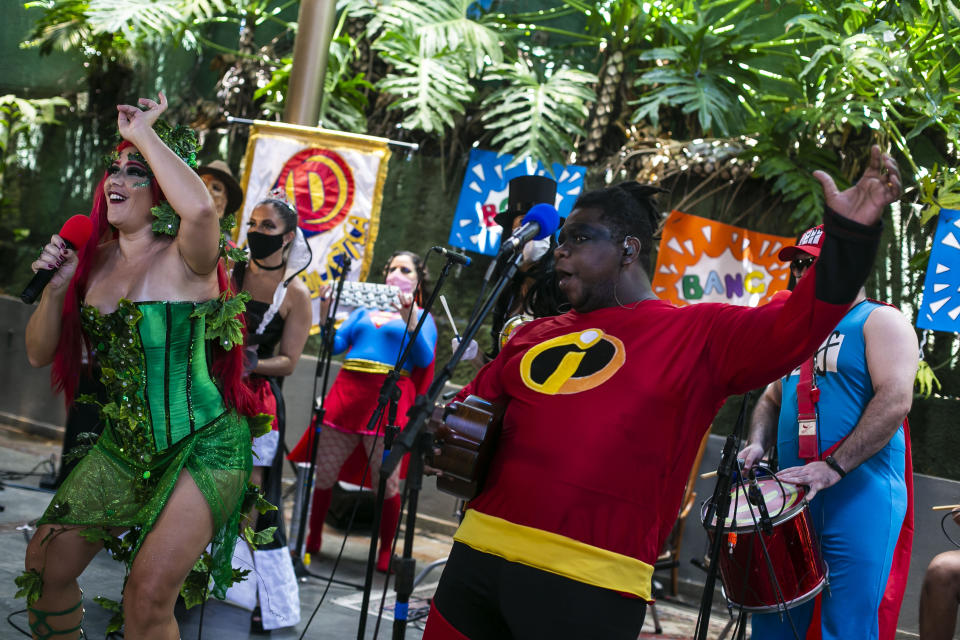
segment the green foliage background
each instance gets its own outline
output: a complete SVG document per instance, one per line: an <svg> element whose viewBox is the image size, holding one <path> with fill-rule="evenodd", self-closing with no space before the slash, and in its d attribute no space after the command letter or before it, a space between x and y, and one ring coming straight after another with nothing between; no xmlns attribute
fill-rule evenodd
<svg viewBox="0 0 960 640"><path fill-rule="evenodd" d="M625 179L657 182L670 190L661 205L780 235L798 232L818 220L822 195L810 171L824 168L844 186L860 174L869 146L876 141L898 157L908 190L887 221L885 242L867 290L915 315L935 217L941 207L960 208L958 154L960 147L960 9L956 0L871 0L855 3L832 0L682 0L675 2L627 0L341 0L330 52L320 119L324 126L420 143L419 153L395 152L390 164L374 264L379 267L396 248L423 252L447 238L468 152L475 145L551 162L575 162L588 166L588 189ZM0 291L16 294L30 277L27 266L45 240L68 215L87 211L102 156L115 139L115 104L168 89L173 118L200 130L204 161L222 156L238 171L246 141L246 128L227 125L226 117L278 119L287 93L298 6L294 0L44 0L0 5L0 275ZM959 343L953 334L927 335L923 352L951 399L960 387ZM952 441L942 397L916 403L914 428L918 441L941 447ZM456 270L444 291L459 322L464 324L487 261L480 257L470 268ZM438 364L449 358L450 327L439 311ZM942 473L941 457L918 453L918 468ZM465 381L473 372L464 364L455 379Z"/></svg>

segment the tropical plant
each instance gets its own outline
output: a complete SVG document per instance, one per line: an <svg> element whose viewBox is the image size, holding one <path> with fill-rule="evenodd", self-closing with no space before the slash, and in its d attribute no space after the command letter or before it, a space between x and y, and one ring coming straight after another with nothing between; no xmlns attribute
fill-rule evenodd
<svg viewBox="0 0 960 640"><path fill-rule="evenodd" d="M12 94L0 96L0 201L4 196L4 179L7 166L14 160L23 138L36 131L42 124L59 124L57 117L57 108L69 106L69 101L59 97L44 99L25 99Z"/></svg>
<svg viewBox="0 0 960 640"><path fill-rule="evenodd" d="M480 106L485 129L493 134L489 144L505 153L514 154L516 163L526 157L541 161L548 167L554 162L565 157L574 146L574 137L585 133L580 124L587 116L587 106L595 97L592 87L596 80L594 75L578 70L562 68L542 78L526 59L520 59L511 65L496 65L485 74L484 80L499 82L500 87L486 97Z"/></svg>

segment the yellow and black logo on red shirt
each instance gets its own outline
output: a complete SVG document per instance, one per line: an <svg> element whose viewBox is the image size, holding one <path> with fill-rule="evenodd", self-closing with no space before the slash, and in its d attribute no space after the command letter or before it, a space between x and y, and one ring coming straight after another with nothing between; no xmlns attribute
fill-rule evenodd
<svg viewBox="0 0 960 640"><path fill-rule="evenodd" d="M617 338L598 329L589 329L553 338L529 349L522 358L520 366L521 378L527 387L538 392L551 395L578 393L592 389L604 383L625 363L625 351L623 343Z"/></svg>

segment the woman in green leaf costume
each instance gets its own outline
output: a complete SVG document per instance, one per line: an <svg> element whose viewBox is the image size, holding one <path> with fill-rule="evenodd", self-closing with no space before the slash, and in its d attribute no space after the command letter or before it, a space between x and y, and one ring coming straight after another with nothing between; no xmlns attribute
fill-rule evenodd
<svg viewBox="0 0 960 640"><path fill-rule="evenodd" d="M95 229L88 244L74 252L55 234L33 266L34 270L59 267L27 325L26 346L31 365L54 364L53 379L71 401L83 348L99 361L108 401L100 408L105 431L56 493L27 549L25 573L16 581L28 601L30 625L35 638L81 638L82 596L76 579L103 546L128 561L122 608L126 639L174 639L180 636L172 610L183 583L204 593L212 577L214 595L221 597L234 578L230 562L251 468L249 416L254 405L240 380L242 331L243 298L229 298L221 260L222 241L217 213L204 184L191 167L196 165L194 132L157 121L168 105L162 92L158 102L141 98L138 106L118 105L118 129L122 139L95 194L91 217Z"/></svg>

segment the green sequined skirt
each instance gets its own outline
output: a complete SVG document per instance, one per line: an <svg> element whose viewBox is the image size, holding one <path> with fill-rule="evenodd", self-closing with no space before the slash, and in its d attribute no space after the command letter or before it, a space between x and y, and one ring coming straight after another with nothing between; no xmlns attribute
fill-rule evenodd
<svg viewBox="0 0 960 640"><path fill-rule="evenodd" d="M142 531L134 555L166 505L182 470L187 470L208 503L213 517L214 533L212 543L214 596L223 598L232 576L231 560L241 517L241 508L251 470L251 439L246 420L229 411L217 420L166 449L134 460L121 448L113 431L108 424L99 440L64 481L39 523L105 527L139 527Z"/></svg>

